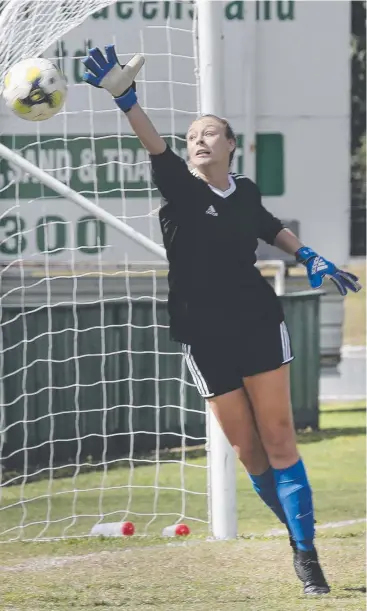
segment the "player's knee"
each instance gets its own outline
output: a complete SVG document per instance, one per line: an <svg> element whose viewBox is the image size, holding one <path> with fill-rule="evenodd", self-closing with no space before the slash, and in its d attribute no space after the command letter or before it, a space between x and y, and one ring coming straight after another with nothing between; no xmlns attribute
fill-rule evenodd
<svg viewBox="0 0 367 611"><path fill-rule="evenodd" d="M295 457L297 453L295 432L292 423L278 423L266 434L266 438L262 440L264 444L267 454L271 463L279 461L286 461L291 460Z"/></svg>
<svg viewBox="0 0 367 611"><path fill-rule="evenodd" d="M233 447L240 461L248 472L253 473L262 473L268 468L269 464L268 458L266 453L261 443L247 444L242 446L234 445Z"/></svg>

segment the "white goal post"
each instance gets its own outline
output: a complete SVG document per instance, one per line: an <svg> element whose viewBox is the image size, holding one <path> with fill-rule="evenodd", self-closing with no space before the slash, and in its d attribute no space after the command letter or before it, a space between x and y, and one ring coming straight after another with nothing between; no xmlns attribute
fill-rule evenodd
<svg viewBox="0 0 367 611"><path fill-rule="evenodd" d="M15 9L15 0L8 0L0 18L0 25L7 20L8 43L0 36L0 49L5 67L24 57L41 53L69 30L71 21L73 27L78 26L92 13L114 4L114 1L90 0L82 4L76 1L36 0L25 2L23 10L28 10L34 23L35 35L32 40L27 38L26 46L20 49L16 39L22 16ZM235 538L237 533L236 488L236 462L235 455L212 413L208 408L207 413L207 444L208 466L207 472L208 518L210 533L215 538L222 539ZM223 70L222 1L196 0L197 20L197 40L195 30L193 38L197 48L194 55L197 66L199 105L197 111L223 116ZM96 204L87 196L75 190L67 181L63 182L8 146L0 142L0 159L6 160L9 165L31 177L32 181L50 189L63 200L71 202L140 246L153 256L159 270L159 263L166 260L165 249L152 238L148 237L101 206L96 197ZM278 294L284 293L285 267L283 261L267 261L258 265L276 269L275 289ZM6 417L2 406L0 417L0 454L6 442ZM156 457L156 468L154 514L158 513L159 463ZM22 508L21 523L24 527L27 511L27 504L22 496L20 503L13 501L13 505ZM47 30L48 19L56 6L59 12L61 27L53 14L52 27ZM41 534L46 532L46 526L51 521L52 507L48 499L47 519ZM18 261L21 282L24 282L24 270L28 261ZM74 494L72 517L76 522L78 489ZM50 361L52 350L52 327L50 327L48 338ZM20 482L22 495L27 482L27 473ZM28 439L25 431L24 436L24 452L27 457ZM26 325L26 309L22 310L22 325ZM101 492L100 497L100 518L104 515L102 507L103 501ZM23 388L26 389L25 378L27 374L23 363ZM52 388L50 388L50 412L52 421ZM131 506L130 497L125 514L129 517ZM74 330L74 349L77 341L77 323ZM19 188L15 185L15 203L19 197ZM180 514L185 521L185 500ZM49 491L52 485L52 468L50 468ZM50 274L50 264L46 256L46 270ZM181 491L185 496L185 484L182 478ZM1 364L4 365L4 355L1 348ZM2 484L0 463L0 502ZM153 279L154 291L157 290L157 280ZM101 335L103 348L103 325L101 320ZM23 239L21 234L16 232L18 241ZM76 381L74 393L79 394ZM134 457L130 448L129 461ZM12 506L9 500L4 509ZM103 288L101 288L101 302L103 302ZM182 449L184 463L186 450ZM2 210L0 221L5 216ZM140 51L145 52L142 43ZM181 443L185 441L184 431ZM77 420L82 414L76 413ZM76 290L74 282L71 290ZM26 418L22 419L26 428ZM171 48L168 41L168 54ZM159 441L156 450L158 457ZM106 465L102 464L105 474ZM50 432L52 444L52 426ZM172 136L176 131L173 126ZM131 308L129 325L131 325ZM128 354L129 363L132 357ZM133 487L129 479L129 486Z"/></svg>

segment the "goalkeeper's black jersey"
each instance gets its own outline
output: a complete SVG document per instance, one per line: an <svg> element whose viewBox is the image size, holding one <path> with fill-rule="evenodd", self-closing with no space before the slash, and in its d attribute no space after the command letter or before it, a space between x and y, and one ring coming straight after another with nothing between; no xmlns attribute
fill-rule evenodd
<svg viewBox="0 0 367 611"><path fill-rule="evenodd" d="M229 190L222 192L210 186L190 171L186 163L168 147L163 154L151 156L153 182L163 196L159 215L164 244L169 262L169 295L168 306L172 339L189 344L199 337L228 335L267 321L281 322L283 318L281 305L273 290L255 266L258 237L271 244L284 225L263 207L259 190L253 182L244 176L229 174Z"/></svg>

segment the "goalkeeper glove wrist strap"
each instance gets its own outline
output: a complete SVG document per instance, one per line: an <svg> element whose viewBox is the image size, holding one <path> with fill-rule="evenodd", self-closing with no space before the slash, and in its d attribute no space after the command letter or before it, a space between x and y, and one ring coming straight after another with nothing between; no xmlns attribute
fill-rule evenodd
<svg viewBox="0 0 367 611"><path fill-rule="evenodd" d="M308 247L302 247L297 251L296 251L295 255L297 262L301 263L305 265L306 265L309 260L318 256L318 254L312 249Z"/></svg>
<svg viewBox="0 0 367 611"><path fill-rule="evenodd" d="M129 111L137 102L137 96L132 86L120 96L113 98L118 107L125 113Z"/></svg>

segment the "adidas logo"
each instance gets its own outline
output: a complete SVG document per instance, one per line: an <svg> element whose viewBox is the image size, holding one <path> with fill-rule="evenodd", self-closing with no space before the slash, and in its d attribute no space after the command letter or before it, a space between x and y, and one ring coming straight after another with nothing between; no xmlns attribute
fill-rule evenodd
<svg viewBox="0 0 367 611"><path fill-rule="evenodd" d="M316 274L316 273L324 270L328 268L327 264L325 262L322 257L316 257L314 260L312 267L312 274Z"/></svg>
<svg viewBox="0 0 367 611"><path fill-rule="evenodd" d="M218 216L218 214L215 209L213 205L212 205L206 210L206 214L209 214L213 216Z"/></svg>

